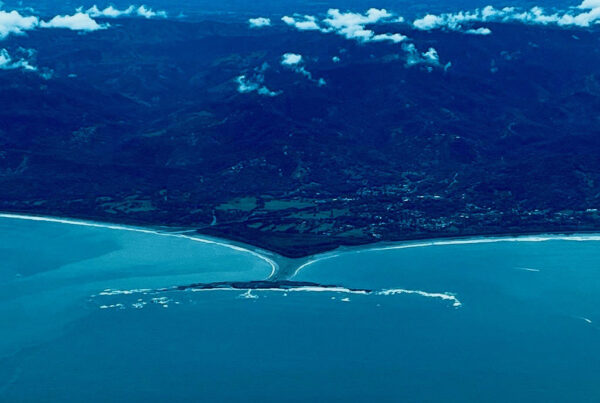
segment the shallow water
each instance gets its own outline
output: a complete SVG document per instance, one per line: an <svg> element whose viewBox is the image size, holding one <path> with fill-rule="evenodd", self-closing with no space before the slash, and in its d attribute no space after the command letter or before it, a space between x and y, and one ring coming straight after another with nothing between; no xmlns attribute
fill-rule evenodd
<svg viewBox="0 0 600 403"><path fill-rule="evenodd" d="M359 250L319 256L290 279L338 286L337 291L314 287L268 290L159 290L164 287L221 281L245 281L267 279L272 273L271 263L252 251L147 232L0 218L0 401L271 401L447 401L600 401L600 241L557 240L434 245L402 249Z"/></svg>

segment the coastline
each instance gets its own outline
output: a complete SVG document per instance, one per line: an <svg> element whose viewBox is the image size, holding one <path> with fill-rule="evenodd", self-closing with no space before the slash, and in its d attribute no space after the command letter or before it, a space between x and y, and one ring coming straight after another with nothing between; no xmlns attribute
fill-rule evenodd
<svg viewBox="0 0 600 403"><path fill-rule="evenodd" d="M576 225L564 226L558 225L515 227L503 229L497 228L472 228L454 233L442 232L424 232L390 234L378 239L371 237L343 237L335 235L328 236L305 233L301 234L267 233L260 231L232 231L226 227L216 227L209 225L181 225L142 220L125 216L120 216L114 220L103 215L79 214L74 215L57 212L37 212L29 210L10 209L0 210L0 214L34 217L45 217L117 225L154 230L164 232L185 234L211 240L215 240L249 249L276 258L282 267L294 265L299 261L305 261L313 256L332 252L338 249L372 247L380 244L413 242L418 241L466 239L485 237L518 237L545 234L564 235L600 233L600 228L587 225ZM293 250L288 247L294 245Z"/></svg>
<svg viewBox="0 0 600 403"><path fill-rule="evenodd" d="M600 242L600 232L591 232L553 233L547 232L545 233L519 234L507 235L485 235L462 237L431 238L427 240L397 241L385 241L357 247L352 247L342 246L329 252L316 254L302 260L305 261L298 266L293 273L287 273L289 278L292 278L305 268L315 263L337 257L343 254L371 252L441 246L500 243L527 242L567 241L576 242Z"/></svg>
<svg viewBox="0 0 600 403"><path fill-rule="evenodd" d="M136 226L116 223L87 220L65 217L43 216L0 212L0 219L8 219L33 221L59 223L60 224L92 227L123 231L128 231L154 235L187 239L191 241L220 246L241 252L250 254L268 263L271 267L271 273L268 278L276 277L280 270L283 258L273 252L230 240L207 236L188 235L189 231L195 234L197 232L178 229L173 228L170 232L167 227L150 227Z"/></svg>

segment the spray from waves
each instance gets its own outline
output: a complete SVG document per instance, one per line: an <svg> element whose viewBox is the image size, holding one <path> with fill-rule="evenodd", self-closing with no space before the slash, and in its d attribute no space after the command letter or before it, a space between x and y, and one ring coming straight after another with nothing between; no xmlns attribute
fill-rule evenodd
<svg viewBox="0 0 600 403"><path fill-rule="evenodd" d="M97 295L103 296L124 295L129 295L143 293L148 293L154 290L150 289L142 289L120 290L106 289L102 291Z"/></svg>
<svg viewBox="0 0 600 403"><path fill-rule="evenodd" d="M531 272L540 272L540 269L531 268L523 267L516 267L518 268L514 268L517 270Z"/></svg>
<svg viewBox="0 0 600 403"><path fill-rule="evenodd" d="M277 272L279 268L277 263L272 259L262 254L246 248L225 242L221 242L214 240L177 233L165 232L138 227L78 220L39 216L34 216L14 214L0 213L0 218L33 221L58 223L68 225L74 225L79 226L100 228L114 230L134 232L169 237L186 239L191 241L223 247L240 252L252 255L266 262L271 268L271 272L268 278L272 278Z"/></svg>
<svg viewBox="0 0 600 403"><path fill-rule="evenodd" d="M574 316L574 318L581 320L588 324L593 324L593 321L590 319L586 317L580 316Z"/></svg>
<svg viewBox="0 0 600 403"><path fill-rule="evenodd" d="M463 305L454 293L445 292L441 293L397 288L377 290L348 288L334 285L324 285L308 282L284 281L229 282L203 283L152 290L146 289L117 290L107 289L91 297L93 298L99 297L110 297L140 295L150 295L152 303L159 303L165 307L165 302L171 302L177 295L173 292L186 291L194 293L203 292L239 292L243 290L242 294L238 294L238 298L249 299L258 299L260 293L282 293L285 297L290 293L327 293L334 294L385 297L403 295L412 295L440 300L451 303L453 307L458 308ZM121 302L103 303L100 308L109 307L121 308L126 305ZM135 308L142 308L147 304L142 297L130 305ZM162 293L170 293L171 298L163 297L157 297ZM350 301L346 296L345 301Z"/></svg>
<svg viewBox="0 0 600 403"><path fill-rule="evenodd" d="M409 294L413 294L428 298L438 298L444 300L452 301L452 305L455 307L459 307L463 305L457 298L454 294L448 293L433 293L417 290L393 289L389 290L384 290L376 294L379 295L386 295Z"/></svg>
<svg viewBox="0 0 600 403"><path fill-rule="evenodd" d="M240 297L237 298L250 299L256 299L260 298L256 295L252 294L252 290L248 290L248 291L238 296Z"/></svg>

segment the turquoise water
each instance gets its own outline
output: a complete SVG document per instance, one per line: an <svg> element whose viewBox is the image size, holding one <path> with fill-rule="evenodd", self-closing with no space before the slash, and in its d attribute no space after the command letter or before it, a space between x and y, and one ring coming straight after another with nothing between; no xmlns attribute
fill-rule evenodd
<svg viewBox="0 0 600 403"><path fill-rule="evenodd" d="M598 237L562 239L529 238L525 241L445 244L382 250L357 250L317 256L290 279L337 286L336 292L319 286L272 290L158 290L164 287L221 281L246 281L270 278L273 261L259 254L234 246L134 230L0 217L0 398L1 402L212 401L390 401L600 402L600 242Z"/></svg>

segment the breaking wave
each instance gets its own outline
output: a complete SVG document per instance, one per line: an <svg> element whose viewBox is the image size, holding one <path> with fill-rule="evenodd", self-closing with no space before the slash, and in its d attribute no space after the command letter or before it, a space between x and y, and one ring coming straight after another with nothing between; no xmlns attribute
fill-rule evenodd
<svg viewBox="0 0 600 403"><path fill-rule="evenodd" d="M92 300L97 298L108 297L140 295L150 295L150 303L161 305L166 308L175 300L175 292L182 291L195 293L220 291L225 292L243 292L237 295L237 298L246 299L258 299L262 293L279 293L286 297L290 293L322 293L367 296L388 297L402 295L413 295L428 298L438 299L442 301L451 302L452 307L459 308L462 304L455 294L447 292L431 292L398 288L375 290L350 288L334 285L324 285L307 282L283 281L252 281L248 282L229 282L203 283L152 290L148 289L141 289L119 290L107 289L91 296ZM126 304L121 302L101 305L100 309L113 308L123 309L127 305L137 309L143 308L149 303L142 298L138 298L134 303ZM172 298L156 295L169 292ZM340 300L346 302L350 302L347 297Z"/></svg>

